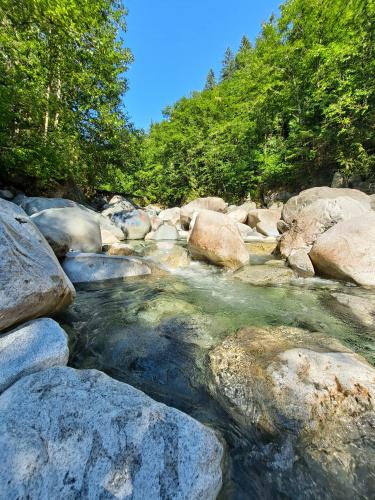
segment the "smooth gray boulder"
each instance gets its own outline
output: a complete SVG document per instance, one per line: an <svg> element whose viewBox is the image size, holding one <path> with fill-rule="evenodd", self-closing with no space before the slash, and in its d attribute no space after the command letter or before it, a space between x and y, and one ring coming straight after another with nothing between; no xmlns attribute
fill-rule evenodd
<svg viewBox="0 0 375 500"><path fill-rule="evenodd" d="M108 217L110 217L115 214L119 212L126 211L131 211L135 209L134 205L123 197L116 195L110 201L108 206L102 211L102 215Z"/></svg>
<svg viewBox="0 0 375 500"><path fill-rule="evenodd" d="M366 210L371 210L371 201L369 196L362 192L355 189L343 188L332 188L324 186L322 187L316 187L305 190L289 199L284 206L282 212L282 218L286 223L291 224L295 220L302 209L320 199L334 199L340 197L350 197L363 205Z"/></svg>
<svg viewBox="0 0 375 500"><path fill-rule="evenodd" d="M157 215L161 220L165 222L169 222L170 224L175 225L180 222L180 215L181 209L178 207L172 207L174 208L170 208L160 211L161 212Z"/></svg>
<svg viewBox="0 0 375 500"><path fill-rule="evenodd" d="M118 212L112 215L111 219L114 223L117 226L121 229L126 239L136 240L143 239L150 232L151 228L151 221L149 215L145 211L137 209L137 210L128 211L124 211Z"/></svg>
<svg viewBox="0 0 375 500"><path fill-rule="evenodd" d="M180 411L156 402L137 389L115 380L96 370L76 370L64 367L46 370L23 378L0 396L0 446L1 450L0 471L1 495L5 498L36 498L49 499L74 498L97 499L101 498L142 500L147 499L215 499L221 487L221 464L223 449L214 432Z"/></svg>
<svg viewBox="0 0 375 500"><path fill-rule="evenodd" d="M84 210L90 210L85 207L71 200L63 198L57 198L35 197L25 197L22 201L20 206L30 216L37 213L48 209L67 208L74 208L78 207Z"/></svg>
<svg viewBox="0 0 375 500"><path fill-rule="evenodd" d="M102 254L86 253L82 253L70 252L63 261L63 269L73 283L102 281L111 279L126 278L151 274L150 268L139 259L127 257Z"/></svg>
<svg viewBox="0 0 375 500"><path fill-rule="evenodd" d="M47 318L42 318L30 322L23 325L18 328L0 336L0 394L19 379L32 373L56 366L62 366L67 364L69 355L68 342L67 335L57 323L51 319Z"/></svg>
<svg viewBox="0 0 375 500"><path fill-rule="evenodd" d="M10 190L6 189L1 189L0 192L0 198L10 201L13 200L14 196L14 195Z"/></svg>
<svg viewBox="0 0 375 500"><path fill-rule="evenodd" d="M175 227L168 224L162 224L159 228L155 230L153 235L151 239L158 241L169 240L178 240L179 238L179 234L176 228Z"/></svg>
<svg viewBox="0 0 375 500"><path fill-rule="evenodd" d="M12 203L0 199L0 331L11 326L40 316L51 315L71 303L75 295L74 287L63 271L51 248L36 226L20 207Z"/></svg>
<svg viewBox="0 0 375 500"><path fill-rule="evenodd" d="M87 252L97 252L101 251L102 245L101 230L97 214L84 210L79 207L72 207L68 208L54 208L42 211L31 216L32 221L36 224L46 239L58 241L58 236L61 234L70 238L71 243L70 249L74 251ZM56 228L56 236L53 235Z"/></svg>

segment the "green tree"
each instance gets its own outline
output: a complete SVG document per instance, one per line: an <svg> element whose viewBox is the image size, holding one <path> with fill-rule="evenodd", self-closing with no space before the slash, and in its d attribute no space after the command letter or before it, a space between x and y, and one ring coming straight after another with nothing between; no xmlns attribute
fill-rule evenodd
<svg viewBox="0 0 375 500"><path fill-rule="evenodd" d="M216 85L216 79L215 74L213 70L214 69L210 69L208 74L207 77L205 85L204 90L213 90Z"/></svg>
<svg viewBox="0 0 375 500"><path fill-rule="evenodd" d="M231 48L228 47L225 52L223 61L222 62L221 79L224 80L229 79L233 74L235 70L235 58Z"/></svg>

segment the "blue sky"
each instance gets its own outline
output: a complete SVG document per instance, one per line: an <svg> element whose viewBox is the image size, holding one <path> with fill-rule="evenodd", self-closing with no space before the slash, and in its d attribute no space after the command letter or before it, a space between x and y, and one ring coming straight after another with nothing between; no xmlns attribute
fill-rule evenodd
<svg viewBox="0 0 375 500"><path fill-rule="evenodd" d="M202 89L210 66L219 74L224 53L228 45L236 51L244 33L253 41L260 30L262 21L268 20L272 12L277 13L282 0L137 0L123 0L129 12L127 19L128 31L125 36L126 45L132 50L135 60L127 74L130 89L125 96L124 103L130 117L136 126L147 129L151 121L159 121L162 117L161 110L192 91Z"/></svg>

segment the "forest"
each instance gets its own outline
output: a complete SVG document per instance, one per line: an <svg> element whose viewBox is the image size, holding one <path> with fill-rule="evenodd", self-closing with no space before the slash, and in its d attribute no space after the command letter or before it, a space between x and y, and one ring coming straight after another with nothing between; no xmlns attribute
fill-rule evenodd
<svg viewBox="0 0 375 500"><path fill-rule="evenodd" d="M375 0L288 0L281 5L279 14L263 24L253 44L244 35L237 53L226 50L220 76L209 70L205 86L164 109L164 120L153 124L148 132L136 129L126 111L127 70L133 59L131 48L126 48L126 6L119 0L62 0L55 2L48 0L0 0L1 32L0 37L0 170L2 176L18 175L38 179L42 183L72 181L89 193L101 189L138 196L147 201L170 205L183 203L199 196L216 195L237 203L250 195L256 199L268 190L288 190L293 192L315 185L330 184L334 173L338 171L347 179L373 180L375 175Z"/></svg>

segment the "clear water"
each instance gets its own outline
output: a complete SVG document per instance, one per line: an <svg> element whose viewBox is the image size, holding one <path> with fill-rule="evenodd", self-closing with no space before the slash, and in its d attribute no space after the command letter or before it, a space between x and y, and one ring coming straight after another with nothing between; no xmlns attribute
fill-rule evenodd
<svg viewBox="0 0 375 500"><path fill-rule="evenodd" d="M336 488L334 479L325 476L313 465L302 459L291 467L279 467L286 446L271 440L246 422L240 423L231 406L213 399L210 390L213 382L208 365L207 352L242 326L288 325L321 332L336 338L375 364L375 331L358 326L348 318L332 311L330 305L330 291L338 289L347 293L367 295L375 300L371 292L329 282L317 285L260 287L234 281L229 274L210 266L194 263L190 268L121 281L105 282L78 286L76 301L59 321L69 334L71 351L70 365L79 368L96 368L119 380L126 382L142 390L157 400L178 408L215 429L226 442L226 458L221 498L260 498L353 498L353 492L340 490L340 483ZM262 264L269 256L253 256L252 265Z"/></svg>

